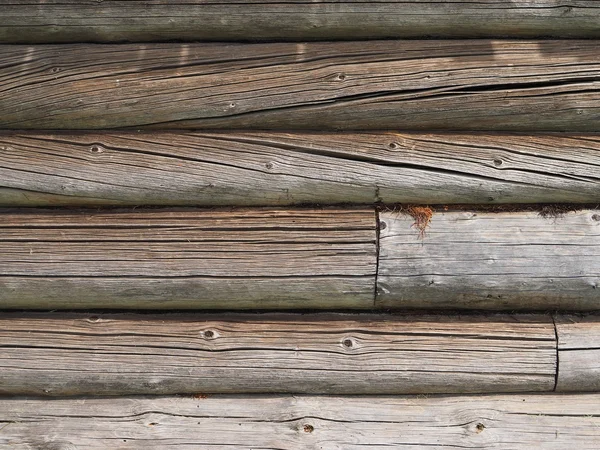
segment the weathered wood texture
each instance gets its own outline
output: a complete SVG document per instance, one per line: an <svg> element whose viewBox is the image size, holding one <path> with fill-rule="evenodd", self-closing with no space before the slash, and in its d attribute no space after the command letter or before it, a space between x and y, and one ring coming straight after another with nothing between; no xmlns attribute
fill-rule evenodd
<svg viewBox="0 0 600 450"><path fill-rule="evenodd" d="M138 1L47 0L43 2L33 1L2 0L0 4L0 42L15 43L152 41L177 40L261 40L342 39L438 36L443 37L485 37L504 36L525 37L548 36L573 37L600 37L600 8L596 1L553 1L501 0L490 2L470 0L442 2L427 0L360 2L349 0L332 2L319 0L303 1L288 0L268 1L261 0L191 1L184 0Z"/></svg>
<svg viewBox="0 0 600 450"><path fill-rule="evenodd" d="M392 316L315 314L195 315L73 315L5 313L0 316L0 395L98 395L269 392L363 394L552 391L555 385L556 363L556 343L553 323L549 316Z"/></svg>
<svg viewBox="0 0 600 450"><path fill-rule="evenodd" d="M0 111L0 129L92 129L134 127L176 128L343 129L438 129L443 130L600 131L600 54L596 41L553 41L426 40L422 41L394 41L246 44L175 44L23 46L0 46Z"/></svg>
<svg viewBox="0 0 600 450"><path fill-rule="evenodd" d="M374 211L349 209L299 210L256 209L252 210L126 210L106 211L28 210L0 210L0 308L7 308L233 308L364 308L373 306L376 265L376 221Z"/></svg>
<svg viewBox="0 0 600 450"><path fill-rule="evenodd" d="M568 395L536 394L530 395L504 395L429 397L397 397L239 396L157 397L59 399L0 399L0 445L17 450L160 449L172 447L233 450L237 449L334 450L452 448L493 449L574 449L597 450L600 437L600 394Z"/></svg>
<svg viewBox="0 0 600 450"><path fill-rule="evenodd" d="M502 134L296 133L252 132L198 133L108 133L69 134L11 133L0 134L0 204L12 206L103 205L267 205L357 203L449 203L600 202L600 135L557 134L537 135Z"/></svg>
<svg viewBox="0 0 600 450"><path fill-rule="evenodd" d="M402 212L383 212L380 216L381 226L377 305L381 307L438 308L478 308L592 310L599 309L600 302L600 209L568 213L559 218L545 218L534 212L493 213L452 211L434 213L429 226L422 237L414 225L415 219Z"/></svg>
<svg viewBox="0 0 600 450"><path fill-rule="evenodd" d="M568 316L560 315L555 318L558 339L559 363L559 369L557 381L557 391L600 391L600 315L581 316L569 315Z"/></svg>

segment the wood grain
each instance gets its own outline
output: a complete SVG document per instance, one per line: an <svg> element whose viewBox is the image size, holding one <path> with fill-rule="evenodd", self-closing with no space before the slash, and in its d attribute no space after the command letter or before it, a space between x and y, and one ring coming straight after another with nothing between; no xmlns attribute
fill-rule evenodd
<svg viewBox="0 0 600 450"><path fill-rule="evenodd" d="M536 212L508 212L502 213L459 211L435 212L422 239L413 218L406 213L390 211L381 213L380 249L377 303L378 307L515 309L544 310L597 310L600 304L600 234L600 210L584 210L553 218L543 218Z"/></svg>
<svg viewBox="0 0 600 450"><path fill-rule="evenodd" d="M162 449L166 447L210 448L222 450L261 449L309 450L319 449L330 450L459 448L528 450L532 449L561 450L568 448L596 450L600 439L600 394L569 395L538 394L534 395L436 396L401 397L383 396L372 397L308 396L232 396L93 398L47 400L43 399L0 399L0 444L17 450Z"/></svg>
<svg viewBox="0 0 600 450"><path fill-rule="evenodd" d="M600 315L583 316L571 315L557 315L555 319L558 341L559 370L557 380L557 391L600 391Z"/></svg>
<svg viewBox="0 0 600 450"><path fill-rule="evenodd" d="M496 36L533 37L600 37L600 9L596 1L565 0L558 3L551 0L500 0L489 2L470 0L440 2L424 0L361 2L349 0L331 2L320 0L307 1L279 0L266 1L262 0L191 1L187 0L129 1L56 0L32 1L3 0L0 4L2 15L0 22L0 43L95 42L198 40L292 40L315 39L408 38L428 36L451 37L492 37Z"/></svg>
<svg viewBox="0 0 600 450"><path fill-rule="evenodd" d="M554 389L556 368L556 344L554 326L549 316L410 316L325 314L129 315L4 314L0 315L0 395L117 395L140 394L281 392L289 393L364 394L550 391Z"/></svg>
<svg viewBox="0 0 600 450"><path fill-rule="evenodd" d="M44 129L169 128L220 129L226 128L364 130L368 129L550 131L600 131L600 54L595 41L567 41L414 40L394 41L244 44L169 44L0 46L0 111L0 129Z"/></svg>
<svg viewBox="0 0 600 450"><path fill-rule="evenodd" d="M0 204L7 206L112 205L243 205L247 206L354 203L471 203L600 202L600 136L596 134L524 134L320 133L241 132L204 133L182 132L111 133L0 133Z"/></svg>
<svg viewBox="0 0 600 450"><path fill-rule="evenodd" d="M59 308L208 308L212 309L263 308L367 308L373 305L376 262L375 214L373 210L341 209L168 210L162 209L110 210L106 211L34 210L0 210L0 304L2 308L50 309Z"/></svg>

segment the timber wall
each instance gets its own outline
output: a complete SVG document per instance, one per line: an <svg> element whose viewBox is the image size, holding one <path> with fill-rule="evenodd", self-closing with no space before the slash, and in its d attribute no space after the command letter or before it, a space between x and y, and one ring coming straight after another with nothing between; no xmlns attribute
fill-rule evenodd
<svg viewBox="0 0 600 450"><path fill-rule="evenodd" d="M594 1L322 1L0 1L0 447L43 450L174 447L228 449L264 448L311 449L415 448L597 448L600 433L600 187L600 6Z"/></svg>

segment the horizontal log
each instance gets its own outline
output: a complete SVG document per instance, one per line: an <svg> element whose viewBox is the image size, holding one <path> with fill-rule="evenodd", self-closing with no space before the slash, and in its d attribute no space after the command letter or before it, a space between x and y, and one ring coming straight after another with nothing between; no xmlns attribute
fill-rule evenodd
<svg viewBox="0 0 600 450"><path fill-rule="evenodd" d="M63 210L3 210L0 226L0 304L2 308L197 308L368 308L373 306L376 264L376 221L374 211L353 209L297 210L256 209L252 210L152 210L75 211Z"/></svg>
<svg viewBox="0 0 600 450"><path fill-rule="evenodd" d="M0 128L9 129L201 128L221 128L365 130L369 129L549 131L599 131L600 103L600 56L596 41L565 41L415 40L396 41L244 44L181 44L0 46L0 111Z"/></svg>
<svg viewBox="0 0 600 450"><path fill-rule="evenodd" d="M7 206L106 205L270 205L359 203L505 203L600 202L600 134L562 134L530 135L511 134L325 133L228 132L221 133L106 132L77 134L0 133L0 204Z"/></svg>
<svg viewBox="0 0 600 450"><path fill-rule="evenodd" d="M524 37L549 36L572 37L600 37L600 8L595 1L563 1L559 4L551 0L502 0L491 3L472 0L441 2L424 0L363 2L347 0L332 3L320 0L284 1L205 1L163 0L149 2L139 1L109 1L54 0L41 2L31 1L2 1L3 20L0 24L0 42L15 43L99 42L189 40L272 40L394 38L410 38L428 36L451 37L486 37L503 36Z"/></svg>
<svg viewBox="0 0 600 450"><path fill-rule="evenodd" d="M161 449L169 447L207 448L225 450L257 449L314 450L408 448L460 448L528 450L532 449L561 450L568 448L596 450L600 439L600 394L568 395L535 394L531 395L503 395L434 397L284 396L215 396L56 399L0 399L0 444L18 450L40 449L71 450L119 448L124 449Z"/></svg>
<svg viewBox="0 0 600 450"><path fill-rule="evenodd" d="M600 303L600 210L585 210L567 213L558 217L543 217L537 212L510 212L501 213L460 211L434 212L427 226L427 211L423 209L421 218L416 214L417 219L402 211L387 211L380 214L380 244L377 305L381 307L436 308L528 309L597 310Z"/></svg>
<svg viewBox="0 0 600 450"><path fill-rule="evenodd" d="M398 316L311 314L197 315L73 315L5 313L0 316L0 395L117 395L140 394L282 392L291 393L348 394L447 393L545 391L554 390L556 370L556 341L553 323L549 316Z"/></svg>
<svg viewBox="0 0 600 450"><path fill-rule="evenodd" d="M557 381L557 391L600 391L600 316L596 315L587 316L561 315L555 318L558 341L558 347L559 369Z"/></svg>

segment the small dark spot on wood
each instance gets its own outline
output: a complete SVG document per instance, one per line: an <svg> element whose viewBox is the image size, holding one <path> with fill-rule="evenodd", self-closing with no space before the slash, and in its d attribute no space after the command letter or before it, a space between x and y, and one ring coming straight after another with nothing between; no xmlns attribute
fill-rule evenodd
<svg viewBox="0 0 600 450"><path fill-rule="evenodd" d="M100 318L97 316L90 316L88 319L89 322L96 323L100 321Z"/></svg>
<svg viewBox="0 0 600 450"><path fill-rule="evenodd" d="M477 433L480 433L486 428L484 424L480 423L479 422L476 426Z"/></svg>
<svg viewBox="0 0 600 450"><path fill-rule="evenodd" d="M273 163L269 162L265 164L265 167L268 169L272 169L274 167Z"/></svg>
<svg viewBox="0 0 600 450"><path fill-rule="evenodd" d="M504 163L503 162L501 159L497 158L493 160L495 166L500 166Z"/></svg>
<svg viewBox="0 0 600 450"><path fill-rule="evenodd" d="M380 230L385 230L387 228L387 224L384 222L380 222Z"/></svg>
<svg viewBox="0 0 600 450"><path fill-rule="evenodd" d="M493 197L489 197L486 199L490 202L492 202L496 199Z"/></svg>
<svg viewBox="0 0 600 450"><path fill-rule="evenodd" d="M94 153L101 153L105 150L99 145L95 144L91 146L90 151Z"/></svg>
<svg viewBox="0 0 600 450"><path fill-rule="evenodd" d="M399 148L399 144L395 142L391 142L389 145L390 150L391 149L395 149Z"/></svg>
<svg viewBox="0 0 600 450"><path fill-rule="evenodd" d="M61 69L59 67L55 67L51 69L51 73L56 73L60 72Z"/></svg>
<svg viewBox="0 0 600 450"><path fill-rule="evenodd" d="M343 74L338 74L336 78L339 81L344 81L346 78L347 77Z"/></svg>
<svg viewBox="0 0 600 450"><path fill-rule="evenodd" d="M232 102L232 103L229 104L230 109L231 108L233 108L237 105L236 104Z"/></svg>
<svg viewBox="0 0 600 450"><path fill-rule="evenodd" d="M314 431L314 427L312 425L308 424L305 424L303 428L305 433L312 433Z"/></svg>
<svg viewBox="0 0 600 450"><path fill-rule="evenodd" d="M159 424L155 422L151 422L150 424L149 422L149 426L155 426Z"/></svg>
<svg viewBox="0 0 600 450"><path fill-rule="evenodd" d="M204 337L208 339L214 338L215 334L213 331L209 330L208 330L204 332Z"/></svg>
<svg viewBox="0 0 600 450"><path fill-rule="evenodd" d="M596 214L595 214L591 216L592 220L596 221L600 221L600 215Z"/></svg>
<svg viewBox="0 0 600 450"><path fill-rule="evenodd" d="M435 284L435 281L434 280L430 280L428 284L430 285L430 286Z"/></svg>
<svg viewBox="0 0 600 450"><path fill-rule="evenodd" d="M343 345L348 348L351 348L353 345L353 343L351 339L346 339L343 341Z"/></svg>

